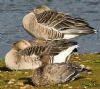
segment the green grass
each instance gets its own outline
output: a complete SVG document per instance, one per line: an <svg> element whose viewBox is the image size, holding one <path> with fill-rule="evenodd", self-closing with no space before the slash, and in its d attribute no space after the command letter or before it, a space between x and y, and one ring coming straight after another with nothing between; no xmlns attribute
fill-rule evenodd
<svg viewBox="0 0 100 89"><path fill-rule="evenodd" d="M100 54L78 54L80 55L76 55L72 56L71 61L75 62L76 63L83 64L91 68L89 69L92 69L92 72L86 73L81 74L79 78L78 78L74 81L71 82L67 84L68 83L55 85L49 86L37 86L37 87L33 85L30 78L32 75L32 71L27 70L21 71L12 71L6 68L5 63L4 65L4 60L0 60L0 89L100 89Z"/></svg>

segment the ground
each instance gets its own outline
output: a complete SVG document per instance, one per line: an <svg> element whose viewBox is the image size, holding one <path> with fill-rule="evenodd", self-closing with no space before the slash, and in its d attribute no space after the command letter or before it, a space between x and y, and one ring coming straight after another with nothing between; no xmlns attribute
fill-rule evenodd
<svg viewBox="0 0 100 89"><path fill-rule="evenodd" d="M89 54L78 54L71 57L71 61L73 61L73 62L86 65L88 68L92 69L92 72L84 73L80 75L80 77L73 81L67 84L68 83L55 85L49 86L34 86L31 81L31 79L32 71L28 70L20 71L12 71L7 68L6 67L4 63L4 60L1 59L0 62L0 89L100 89L100 53L96 53L92 54L93 53Z"/></svg>

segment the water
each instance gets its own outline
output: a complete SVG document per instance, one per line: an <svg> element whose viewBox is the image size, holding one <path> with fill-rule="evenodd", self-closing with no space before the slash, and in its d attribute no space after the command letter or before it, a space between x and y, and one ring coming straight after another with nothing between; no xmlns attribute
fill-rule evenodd
<svg viewBox="0 0 100 89"><path fill-rule="evenodd" d="M11 44L16 41L22 39L31 39L31 36L24 31L22 26L22 22L23 16L31 10L38 5L45 4L49 6L49 7L53 9L57 9L59 11L68 12L75 16L81 17L87 20L90 24L92 26L99 31L97 32L99 33L95 34L82 37L76 39L79 43L80 46L79 51L79 52L83 53L94 52L100 52L100 0L0 0L0 57L3 57L11 47Z"/></svg>

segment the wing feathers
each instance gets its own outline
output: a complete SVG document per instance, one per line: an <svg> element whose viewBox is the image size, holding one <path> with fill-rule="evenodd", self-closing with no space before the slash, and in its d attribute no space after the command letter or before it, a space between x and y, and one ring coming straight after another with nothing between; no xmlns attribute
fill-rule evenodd
<svg viewBox="0 0 100 89"><path fill-rule="evenodd" d="M72 31L75 33L74 31L76 31L78 34L78 30L83 30L83 32L84 34L84 30L89 33L90 32L91 34L91 31L94 32L93 29L95 29L89 26L89 25L84 19L80 18L75 18L71 16L63 14L64 13L58 13L60 12L49 10L51 11L45 11L45 12L38 15L37 16L38 23L40 23L49 27L51 27L59 31L67 30L71 29L75 29Z"/></svg>

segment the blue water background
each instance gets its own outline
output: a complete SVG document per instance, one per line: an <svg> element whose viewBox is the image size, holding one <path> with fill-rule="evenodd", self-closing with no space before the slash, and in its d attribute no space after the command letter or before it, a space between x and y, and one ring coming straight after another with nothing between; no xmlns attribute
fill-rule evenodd
<svg viewBox="0 0 100 89"><path fill-rule="evenodd" d="M45 4L49 6L50 8L55 9L59 11L60 11L72 14L74 16L81 17L85 19L85 20L89 22L89 24L97 30L98 30L98 33L96 34L80 37L75 40L79 42L80 49L79 47L79 52L82 53L96 52L100 52L100 0L0 0L0 57L4 57L5 54L10 50L11 46L12 43L18 40L23 39L31 39L32 37L23 30L22 23L23 16L33 9L35 7L38 5Z"/></svg>

